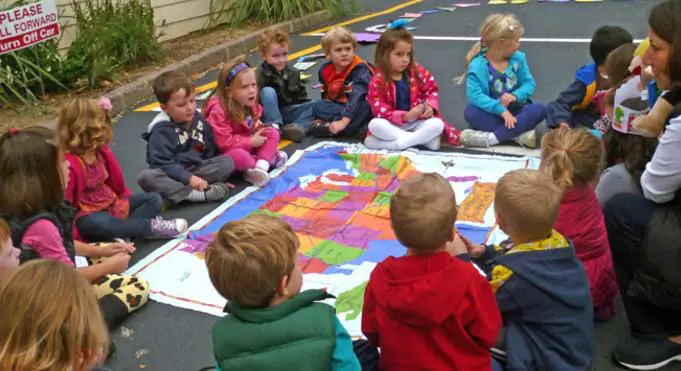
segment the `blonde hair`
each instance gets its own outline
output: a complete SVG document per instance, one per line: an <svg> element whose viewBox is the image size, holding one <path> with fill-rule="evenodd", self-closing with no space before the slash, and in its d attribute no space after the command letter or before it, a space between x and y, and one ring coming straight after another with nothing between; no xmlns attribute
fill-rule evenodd
<svg viewBox="0 0 681 371"><path fill-rule="evenodd" d="M237 66L242 63L247 64L246 60L237 59L225 65L220 71L217 80L217 87L205 101L203 109L204 113L209 101L213 96L217 96L222 107L225 113L226 119L230 116L237 121L244 121L249 116L253 116L254 114L252 107L244 107L233 99L232 99L229 91L237 87L243 74L248 71L253 71L250 67L239 72L231 81L229 85L227 85L227 79L231 71Z"/></svg>
<svg viewBox="0 0 681 371"><path fill-rule="evenodd" d="M265 30L259 37L257 46L259 54L264 58L268 52L270 47L275 44L290 45L291 41L290 37L288 33L278 28L271 28Z"/></svg>
<svg viewBox="0 0 681 371"><path fill-rule="evenodd" d="M484 48L488 48L495 42L499 40L512 40L521 37L524 32L523 26L514 14L507 14L495 13L486 17L480 28L480 40L473 45L465 57L464 69L466 70L473 59L482 52ZM465 72L454 80L458 84L463 84L466 80L467 72Z"/></svg>
<svg viewBox="0 0 681 371"><path fill-rule="evenodd" d="M549 132L543 137L541 145L541 168L553 178L555 184L559 186L563 191L573 187L581 187L594 181L603 169L604 163L604 148L600 140L586 130L561 128Z"/></svg>
<svg viewBox="0 0 681 371"><path fill-rule="evenodd" d="M416 175L404 181L391 198L390 209L391 226L398 240L406 247L421 250L430 251L443 247L451 238L453 234L458 211L454 192L449 182L436 172Z"/></svg>
<svg viewBox="0 0 681 371"><path fill-rule="evenodd" d="M95 150L105 145L109 144L112 138L112 132L111 121L107 111L102 108L97 100L90 98L76 98L62 106L60 112L58 120L58 134L64 150L79 155Z"/></svg>
<svg viewBox="0 0 681 371"><path fill-rule="evenodd" d="M299 243L297 236L287 223L275 217L264 215L251 215L240 220L230 222L221 227L214 241L209 245L206 255L206 264L212 284L224 298L245 307L266 308L275 296L282 279L293 271L297 258Z"/></svg>
<svg viewBox="0 0 681 371"><path fill-rule="evenodd" d="M553 183L549 175L537 170L521 169L508 172L500 178L496 186L495 195L495 211L504 218L510 232L539 238L548 234L552 229L559 214L562 195L561 189Z"/></svg>
<svg viewBox="0 0 681 371"><path fill-rule="evenodd" d="M93 288L77 271L61 262L52 260L35 260L21 266L0 283L0 302L4 305L0 321L0 369L15 371L70 371L79 369L99 356L107 354L108 342L108 332L103 320Z"/></svg>
<svg viewBox="0 0 681 371"><path fill-rule="evenodd" d="M357 40L355 34L350 31L344 27L334 27L323 35L321 39L321 44L325 54L327 55L331 53L330 52L334 44L342 44L349 43L353 45L353 49L357 49Z"/></svg>

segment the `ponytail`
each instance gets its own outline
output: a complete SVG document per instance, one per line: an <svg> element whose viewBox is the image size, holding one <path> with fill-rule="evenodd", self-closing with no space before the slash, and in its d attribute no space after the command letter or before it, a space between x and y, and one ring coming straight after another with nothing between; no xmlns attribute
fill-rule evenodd
<svg viewBox="0 0 681 371"><path fill-rule="evenodd" d="M459 85L463 84L466 80L467 74L467 69L473 59L482 52L483 49L481 41L477 41L471 48L468 52L465 58L464 69L464 73L454 79L455 83Z"/></svg>
<svg viewBox="0 0 681 371"><path fill-rule="evenodd" d="M570 188L585 186L596 180L603 168L605 159L603 143L588 131L580 129L570 129L560 128L547 133L542 140L541 147L541 169L553 178L555 184L564 191Z"/></svg>

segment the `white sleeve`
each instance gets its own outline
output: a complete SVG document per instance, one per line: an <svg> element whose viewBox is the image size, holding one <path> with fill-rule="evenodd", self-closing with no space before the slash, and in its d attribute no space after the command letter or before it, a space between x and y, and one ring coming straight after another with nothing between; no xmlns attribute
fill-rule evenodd
<svg viewBox="0 0 681 371"><path fill-rule="evenodd" d="M681 115L671 120L660 140L652 159L646 166L646 168L641 178L641 184L645 198L657 203L664 203L670 201L674 198L676 191L681 188Z"/></svg>

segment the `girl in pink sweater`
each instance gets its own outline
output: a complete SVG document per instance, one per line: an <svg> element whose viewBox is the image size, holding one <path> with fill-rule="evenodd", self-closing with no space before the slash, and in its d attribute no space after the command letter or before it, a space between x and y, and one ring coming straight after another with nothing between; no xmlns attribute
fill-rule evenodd
<svg viewBox="0 0 681 371"><path fill-rule="evenodd" d="M59 138L64 150L69 169L68 184L65 191L65 198L77 209L75 238L90 241L110 241L115 238L132 239L139 237L172 238L187 231L188 223L183 219L174 219L166 220L158 216L163 202L159 193L149 193L132 195L126 185L119 163L108 145L112 138L112 130L108 111L112 106L106 97L101 99L77 98L62 107L58 122Z"/></svg>
<svg viewBox="0 0 681 371"><path fill-rule="evenodd" d="M218 150L225 155L232 157L237 171L244 172L244 178L249 182L257 186L265 185L269 180L269 171L273 168L278 168L284 165L288 158L285 152L276 150L280 139L278 129L264 125L260 120L263 110L262 106L257 102L258 92L255 71L245 62L238 61L227 65L221 70L217 82L217 87L213 94L206 102L203 113L212 128Z"/></svg>
<svg viewBox="0 0 681 371"><path fill-rule="evenodd" d="M594 188L604 164L604 149L602 143L593 135L585 130L558 129L550 132L544 136L541 145L541 168L553 177L554 181L564 192L561 203L560 213L555 225L557 231L573 242L578 257L584 265L589 278L591 295L593 300L595 318L601 320L607 320L614 315L618 290L604 218L595 193Z"/></svg>

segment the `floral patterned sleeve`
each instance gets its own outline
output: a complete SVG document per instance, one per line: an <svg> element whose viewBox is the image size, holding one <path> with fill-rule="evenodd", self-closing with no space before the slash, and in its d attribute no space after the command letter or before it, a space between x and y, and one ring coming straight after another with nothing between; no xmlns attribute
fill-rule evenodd
<svg viewBox="0 0 681 371"><path fill-rule="evenodd" d="M375 76L372 79L369 85L369 91L367 96L367 100L371 107L373 115L376 118L386 119L395 125L400 126L404 124L403 117L407 112L399 110L395 110L393 106L388 103L388 95L390 94L382 85L383 76L381 72L377 72Z"/></svg>

